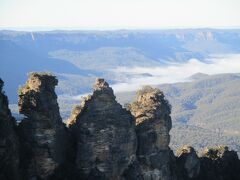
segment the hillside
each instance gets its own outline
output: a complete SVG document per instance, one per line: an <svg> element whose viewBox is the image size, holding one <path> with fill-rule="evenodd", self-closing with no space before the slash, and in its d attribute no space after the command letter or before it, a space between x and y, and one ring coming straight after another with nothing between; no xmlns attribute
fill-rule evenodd
<svg viewBox="0 0 240 180"><path fill-rule="evenodd" d="M240 117L240 74L232 74L208 75L198 74L193 76L195 80L191 82L181 83L167 84L156 86L164 92L172 107L172 112L173 128L171 132L172 137L171 146L176 147L185 144L190 144L197 148L201 148L207 145L218 144L224 144L236 149L240 152ZM117 93L117 98L122 104L130 102L134 97L135 92L128 92L126 93Z"/></svg>

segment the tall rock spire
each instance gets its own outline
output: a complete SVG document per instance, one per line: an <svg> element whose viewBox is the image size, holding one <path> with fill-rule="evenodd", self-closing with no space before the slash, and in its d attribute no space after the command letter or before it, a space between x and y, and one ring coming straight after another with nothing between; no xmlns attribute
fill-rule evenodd
<svg viewBox="0 0 240 180"><path fill-rule="evenodd" d="M170 137L169 132L172 126L171 121L170 112L171 114L171 108L168 102L164 97L164 94L158 89L147 86L137 92L136 100L129 105L129 109L136 120L136 128L138 143L137 155L140 162L143 173L144 179L151 179L156 180L160 179L165 180L171 180L175 179L175 174L174 170L175 162L175 158L172 152L169 147Z"/></svg>
<svg viewBox="0 0 240 180"><path fill-rule="evenodd" d="M59 109L57 101L57 96L54 90L58 82L58 80L52 75L44 73L31 73L25 85L19 89L19 112L25 115L26 117L19 125L20 139L22 143L21 150L22 148L21 168L22 166L23 177L27 179L32 178L40 178L45 179L51 176L56 168L65 161L66 140L67 136L65 128L59 113Z"/></svg>
<svg viewBox="0 0 240 180"><path fill-rule="evenodd" d="M68 121L69 127L73 134L76 140L77 148L76 146L77 156L76 161L78 169L82 172L82 177L85 179L93 178L104 179L121 179L124 173L135 159L135 156L137 144L134 121L132 115L126 110L122 108L120 104L116 102L112 89L104 79L97 79L94 85L94 93L83 99L81 105L75 108L71 116Z"/></svg>

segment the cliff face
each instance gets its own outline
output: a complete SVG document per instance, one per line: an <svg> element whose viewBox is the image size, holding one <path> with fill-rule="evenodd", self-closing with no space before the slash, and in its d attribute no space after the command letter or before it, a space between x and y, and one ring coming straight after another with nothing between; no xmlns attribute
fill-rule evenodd
<svg viewBox="0 0 240 180"><path fill-rule="evenodd" d="M54 91L56 84L57 86L58 80L54 76L47 74L42 74L32 73L24 86L19 90L19 112L25 115L26 117L19 125L19 132L21 144L21 169L24 179L39 178L45 179L51 176L56 168L65 161L67 140L67 133L59 113L59 109L57 101L57 97Z"/></svg>
<svg viewBox="0 0 240 180"><path fill-rule="evenodd" d="M10 111L8 107L8 100L3 91L3 82L0 78L0 179L4 180L5 179L10 179L8 180L15 179L19 179L18 176L19 176L18 172L19 158L19 143L18 138L16 132L16 127L15 120L12 116Z"/></svg>
<svg viewBox="0 0 240 180"><path fill-rule="evenodd" d="M178 175L179 179L189 179L196 178L199 176L200 170L200 161L199 157L198 157L196 152L193 147L189 146L185 146L177 150L177 157Z"/></svg>
<svg viewBox="0 0 240 180"><path fill-rule="evenodd" d="M129 105L129 108L136 120L136 131L138 140L138 144L137 155L141 165L141 169L143 173L144 179L155 180L161 179L164 180L176 179L175 169L175 158L172 152L169 147L170 137L169 132L171 128L171 118L170 116L171 110L170 106L161 91L148 86L146 86L141 90L137 92L136 101L135 101Z"/></svg>
<svg viewBox="0 0 240 180"><path fill-rule="evenodd" d="M130 113L122 108L120 104L116 102L112 88L109 87L108 83L101 79L97 79L94 85L94 90L93 94L84 99L80 106L76 107L68 121L69 127L72 132L77 144L76 150L77 152L76 163L78 168L82 173L82 178L89 178L100 177L104 179L121 179L124 173L134 161L137 146L137 142L135 130L134 120Z"/></svg>
<svg viewBox="0 0 240 180"><path fill-rule="evenodd" d="M19 179L39 179L75 180L73 179L100 180L181 180L206 180L240 180L240 161L235 151L231 151L226 147L206 148L199 156L191 146L185 146L177 151L177 158L169 147L171 123L171 108L161 91L151 87L146 87L137 92L136 100L128 106L129 111L123 108L115 99L112 88L102 79L97 79L94 88L93 94L85 98L80 105L75 107L68 121L68 129L62 122L57 101L57 97L54 90L58 82L56 78L50 74L32 73L26 83L19 91L19 111L26 116L17 126L8 107L8 101L2 90L3 83L0 79L0 179L6 180Z"/></svg>

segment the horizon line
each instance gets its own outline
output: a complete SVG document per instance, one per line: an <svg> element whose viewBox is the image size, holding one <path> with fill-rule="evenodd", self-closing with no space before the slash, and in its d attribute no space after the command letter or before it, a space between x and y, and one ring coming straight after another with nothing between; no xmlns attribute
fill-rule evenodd
<svg viewBox="0 0 240 180"><path fill-rule="evenodd" d="M197 29L223 29L221 30L228 29L240 29L240 26L196 26L174 26L154 27L53 27L35 26L29 27L31 26L27 27L0 27L0 31L31 31L29 32L34 31L125 31L132 31L143 30L141 31L148 30L171 30Z"/></svg>

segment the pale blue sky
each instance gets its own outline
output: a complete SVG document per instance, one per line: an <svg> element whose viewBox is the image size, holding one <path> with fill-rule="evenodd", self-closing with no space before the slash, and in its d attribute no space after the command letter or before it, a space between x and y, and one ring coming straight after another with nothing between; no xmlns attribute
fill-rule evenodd
<svg viewBox="0 0 240 180"><path fill-rule="evenodd" d="M40 28L55 29L59 28L66 29L118 29L122 28L127 29L135 29L139 28L144 29L158 28L197 27L240 27L240 0L0 0L0 29L12 27L25 29L30 28Z"/></svg>

